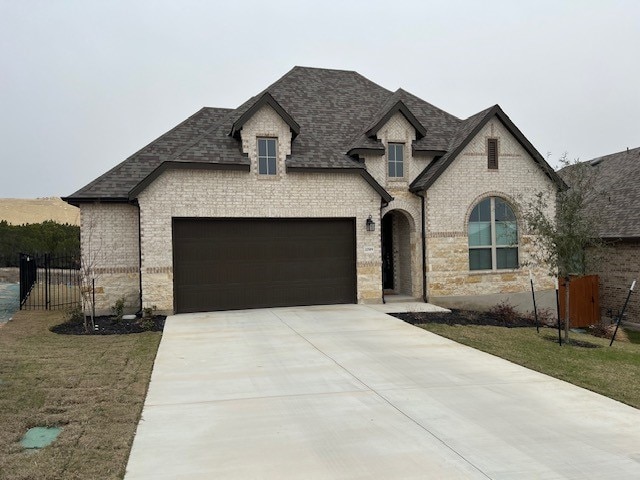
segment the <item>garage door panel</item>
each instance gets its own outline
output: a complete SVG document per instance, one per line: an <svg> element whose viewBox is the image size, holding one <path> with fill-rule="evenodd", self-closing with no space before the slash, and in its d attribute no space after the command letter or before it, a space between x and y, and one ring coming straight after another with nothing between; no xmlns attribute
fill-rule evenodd
<svg viewBox="0 0 640 480"><path fill-rule="evenodd" d="M183 307L182 312L190 311L201 311L188 307L196 305L205 310L219 310L222 306L226 309L263 308L281 306L299 305L299 298L306 298L310 290L315 290L317 299L329 299L324 302L318 300L314 304L331 303L352 303L354 298L343 289L311 282L292 285L281 282L268 285L261 283L210 285L196 285L185 288L180 292L175 292L180 296ZM246 290L252 291L251 306L247 305Z"/></svg>
<svg viewBox="0 0 640 480"><path fill-rule="evenodd" d="M316 281L325 281L334 280L342 284L353 274L353 270L346 265L350 260L349 258L315 259L306 259L305 265L301 265L300 260L287 259L276 264L272 261L235 261L227 259L217 262L192 262L188 264L184 264L176 274L182 278L181 284L187 285L202 284L248 283L281 282L288 284L308 281L311 270ZM249 278L246 272L251 272Z"/></svg>
<svg viewBox="0 0 640 480"><path fill-rule="evenodd" d="M176 311L180 312L311 304L354 303L356 296L355 231L353 219L174 219L174 286Z"/></svg>

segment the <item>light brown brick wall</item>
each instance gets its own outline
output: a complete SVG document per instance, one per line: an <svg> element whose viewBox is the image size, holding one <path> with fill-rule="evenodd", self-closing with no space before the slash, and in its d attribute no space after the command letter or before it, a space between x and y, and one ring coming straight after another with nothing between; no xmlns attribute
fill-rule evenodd
<svg viewBox="0 0 640 480"><path fill-rule="evenodd" d="M177 170L165 172L140 194L139 200L141 211L143 304L155 305L161 310L173 311L172 217L183 217L326 218L339 217L356 218L357 266L357 296L359 302L381 302L380 197L366 181L356 174L286 172L284 158L290 151L290 129L270 107L264 106L246 123L242 131L242 147L251 160L251 171L225 171ZM274 176L261 176L257 174L256 138L261 136L278 138L278 174ZM370 214L378 226L375 232L366 232L365 222Z"/></svg>
<svg viewBox="0 0 640 480"><path fill-rule="evenodd" d="M395 251L395 262L396 268L394 272L396 289L397 293L412 295L412 269L411 254L412 250L411 241L412 236L408 219L403 215L395 215L393 219L394 223L393 227L394 231L394 238L393 243Z"/></svg>
<svg viewBox="0 0 640 480"><path fill-rule="evenodd" d="M96 314L111 314L110 308L121 297L125 297L128 312L136 312L139 308L138 210L134 205L115 203L89 203L81 205L81 246L83 261L83 271L87 273L88 279L95 278L96 292Z"/></svg>
<svg viewBox="0 0 640 480"><path fill-rule="evenodd" d="M554 216L555 190L553 184L524 149L497 119L492 119L474 138L448 168L427 191L427 232L428 294L436 296L488 294L524 291L529 287L528 267L515 270L484 272L473 272L469 271L467 225L469 215L474 205L484 198L490 196L499 196L505 198L514 206L519 217L519 252L521 265L531 261L532 243L521 216L517 211L533 201L537 192L544 192L549 201L548 215ZM487 138L498 138L499 152L499 170L487 169ZM545 265L533 267L537 285L540 289L553 287Z"/></svg>
<svg viewBox="0 0 640 480"><path fill-rule="evenodd" d="M172 217L196 217L313 218L356 217L357 267L357 293L359 302L381 302L380 241L379 227L375 232L366 232L365 221L370 214L378 226L380 197L358 174L288 173L276 181L262 181L245 172L231 171L175 170L164 173L140 195L142 231L142 263L143 302L171 312L173 308Z"/></svg>
<svg viewBox="0 0 640 480"><path fill-rule="evenodd" d="M402 222L400 228L397 222L394 226L395 237L393 241L395 250L401 246L407 249L401 257L398 253L395 258L394 285L398 286L402 285L402 292L397 291L397 293L409 294L416 298L422 297L422 262L421 255L422 251L421 242L421 213L420 198L403 188L388 189L394 199L388 206L383 209L383 216L392 211L406 219L406 224ZM403 272L404 278L398 277L399 272Z"/></svg>
<svg viewBox="0 0 640 480"><path fill-rule="evenodd" d="M401 189L407 190L409 185L424 169L434 157L419 154L413 156L412 149L412 144L416 137L415 129L406 119L401 113L395 113L388 121L378 132L377 137L385 147L385 154L376 156L372 155L365 156L365 161L367 169L376 180L387 189ZM404 178L389 178L388 175L386 147L389 142L394 143L402 143L405 145L404 150Z"/></svg>
<svg viewBox="0 0 640 480"><path fill-rule="evenodd" d="M172 170L165 172L139 195L141 216L143 305L173 312L172 217L348 217L356 219L358 302L377 302L381 301L380 240L380 197L360 176L353 174L286 172L285 159L290 153L291 132L285 122L270 107L265 106L246 123L242 131L242 149L251 159L251 171ZM522 291L528 289L528 268L512 271L470 272L468 266L467 221L472 207L482 198L493 195L505 197L517 208L530 202L538 191L545 191L551 206L555 202L554 186L526 152L498 120L491 120L427 192L427 263L429 295L465 295ZM365 158L368 170L395 198L382 212L397 210L407 221L397 222L396 231L400 236L394 244L410 251L397 261L397 284L417 297L422 294L421 221L420 199L408 191L409 184L432 159L411 155L411 143L415 138L415 131L401 114L397 114L381 129L379 136L385 145L389 142L405 142L405 179L387 179L386 156ZM130 205L96 204L82 207L84 218L97 224L95 239L101 245L98 265L102 268L100 305L107 307L124 294L133 305L138 293L138 228L136 207ZM278 138L278 173L274 176L257 175L256 138L261 136ZM488 171L486 161L486 139L490 137L499 139L499 171ZM531 260L531 240L520 221L520 264ZM543 265L534 269L538 288L547 288L552 284ZM378 226L375 232L366 232L365 221L370 214ZM83 238L88 230L83 223Z"/></svg>
<svg viewBox="0 0 640 480"><path fill-rule="evenodd" d="M640 280L640 240L631 242L618 242L611 246L602 249L596 252L591 251L588 257L591 267L590 272L599 275L599 298L602 316L606 318L614 318L621 310L627 296L630 285L634 279ZM626 314L626 320L640 324L640 285L636 285L636 292L631 295Z"/></svg>

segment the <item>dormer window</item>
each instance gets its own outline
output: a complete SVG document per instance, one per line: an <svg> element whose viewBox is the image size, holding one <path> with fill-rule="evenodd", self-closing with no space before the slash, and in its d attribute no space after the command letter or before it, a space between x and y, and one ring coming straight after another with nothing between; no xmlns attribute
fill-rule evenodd
<svg viewBox="0 0 640 480"><path fill-rule="evenodd" d="M277 156L276 140L275 138L258 138L258 173L261 175L276 175Z"/></svg>
<svg viewBox="0 0 640 480"><path fill-rule="evenodd" d="M404 177L404 157L403 152L404 148L404 144L396 143L388 143L388 176L391 178L400 178Z"/></svg>

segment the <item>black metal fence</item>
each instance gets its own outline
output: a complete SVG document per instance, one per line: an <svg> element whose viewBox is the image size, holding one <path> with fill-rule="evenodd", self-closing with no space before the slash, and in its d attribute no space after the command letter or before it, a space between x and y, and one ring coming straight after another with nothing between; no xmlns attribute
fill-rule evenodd
<svg viewBox="0 0 640 480"><path fill-rule="evenodd" d="M20 254L19 268L20 288L20 310L41 309L51 310L75 306L81 304L81 295L80 288L81 284L80 263L78 256L52 256L48 254L36 255Z"/></svg>

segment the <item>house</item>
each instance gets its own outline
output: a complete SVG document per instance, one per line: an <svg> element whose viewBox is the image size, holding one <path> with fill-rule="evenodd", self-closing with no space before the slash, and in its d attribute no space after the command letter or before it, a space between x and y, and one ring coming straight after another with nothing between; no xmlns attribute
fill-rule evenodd
<svg viewBox="0 0 640 480"><path fill-rule="evenodd" d="M598 194L593 196L590 207L598 211L599 235L605 242L605 247L591 254L590 272L599 275L599 299L602 317L614 318L618 315L625 301L632 281L640 278L640 201L640 148L635 148L593 159L587 162L589 169L594 176ZM640 300L636 294L630 297L626 318L630 321L640 323Z"/></svg>
<svg viewBox="0 0 640 480"><path fill-rule="evenodd" d="M525 291L528 287L531 240L518 209L538 192L545 192L553 206L560 178L497 104L462 120L401 89L391 92L353 71L297 67L236 109L204 108L64 200L81 208L82 248L85 263L95 277L98 310L105 310L124 294L130 307L155 306L163 312L185 312L292 305L344 303L379 303L396 294L430 301L450 296ZM550 286L544 265L533 269L540 286Z"/></svg>

